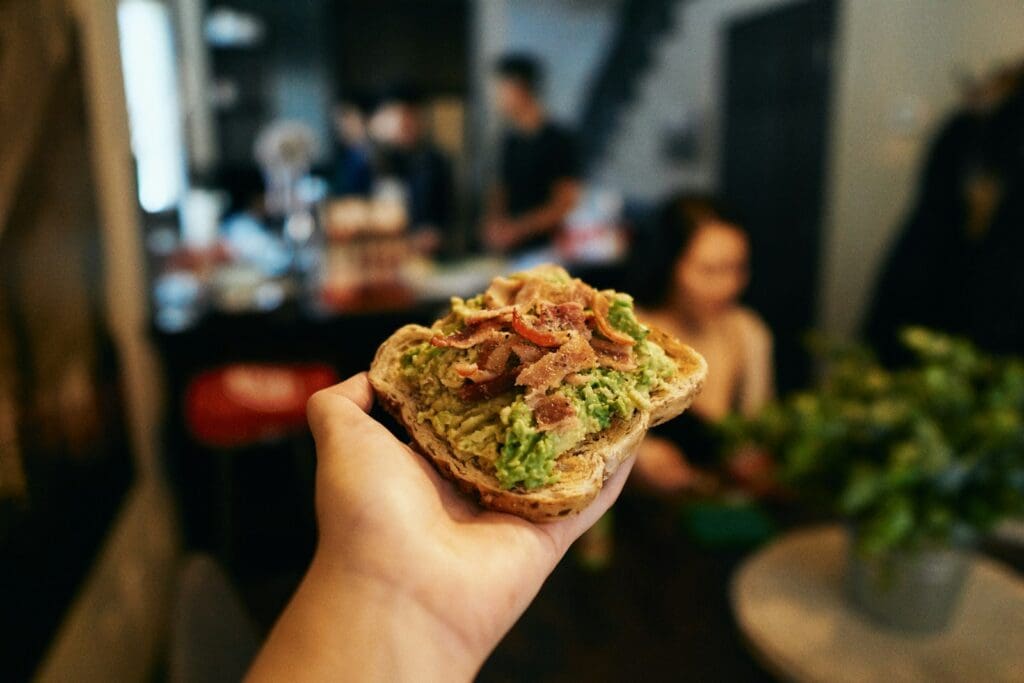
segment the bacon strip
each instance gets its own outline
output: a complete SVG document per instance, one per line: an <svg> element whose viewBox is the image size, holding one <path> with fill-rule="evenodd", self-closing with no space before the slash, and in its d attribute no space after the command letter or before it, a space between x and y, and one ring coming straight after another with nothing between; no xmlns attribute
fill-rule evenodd
<svg viewBox="0 0 1024 683"><path fill-rule="evenodd" d="M516 295L514 300L515 304L532 304L539 301L546 301L556 304L576 302L586 307L596 292L590 287L578 279L573 279L568 282L553 282L543 277L535 277L526 281Z"/></svg>
<svg viewBox="0 0 1024 683"><path fill-rule="evenodd" d="M555 352L547 354L533 364L527 366L520 371L516 379L516 384L526 386L532 389L544 389L557 387L567 375L595 366L597 361L596 354L589 344L581 337L573 335L570 339Z"/></svg>
<svg viewBox="0 0 1024 683"><path fill-rule="evenodd" d="M500 373L505 370L512 353L512 341L504 341L482 350L478 357L478 361L486 371L496 374Z"/></svg>
<svg viewBox="0 0 1024 683"><path fill-rule="evenodd" d="M508 333L502 331L502 324L496 320L474 326L469 326L458 332L445 336L439 334L433 337L430 342L434 347L448 347L460 349L467 349L486 341L502 341L507 338Z"/></svg>
<svg viewBox="0 0 1024 683"><path fill-rule="evenodd" d="M599 365L617 370L626 371L635 370L637 366L632 347L613 343L605 339L593 338L590 342L598 357Z"/></svg>
<svg viewBox="0 0 1024 683"><path fill-rule="evenodd" d="M545 351L533 344L517 336L511 340L510 345L512 351L520 360L524 364L532 363L538 360L544 355Z"/></svg>
<svg viewBox="0 0 1024 683"><path fill-rule="evenodd" d="M499 320L506 323L512 321L512 316L517 307L509 305L493 309L485 309L474 311L466 315L464 319L465 323L470 326L493 320Z"/></svg>
<svg viewBox="0 0 1024 683"><path fill-rule="evenodd" d="M467 383L460 387L458 391L459 397L465 401L473 401L491 398L502 394L512 389L515 383L516 376L514 372L507 372L488 381L477 383Z"/></svg>
<svg viewBox="0 0 1024 683"><path fill-rule="evenodd" d="M632 346L635 342L633 338L626 334L617 330L613 327L608 319L610 304L607 297L602 293L595 293L591 306L595 314L594 319L598 329L604 337L614 342L619 344Z"/></svg>
<svg viewBox="0 0 1024 683"><path fill-rule="evenodd" d="M576 411L572 403L565 395L557 394L539 396L530 406L533 410L539 431L548 431L568 427L573 423L576 416Z"/></svg>
<svg viewBox="0 0 1024 683"><path fill-rule="evenodd" d="M534 326L523 317L517 309L513 312L512 325L514 330L520 335L531 342L539 346L551 348L560 346L565 340L565 335L538 328Z"/></svg>
<svg viewBox="0 0 1024 683"><path fill-rule="evenodd" d="M536 307L540 324L544 329L553 330L574 330L589 335L589 331L586 325L586 316L583 305L578 302L569 302L555 305L544 302L540 302Z"/></svg>
<svg viewBox="0 0 1024 683"><path fill-rule="evenodd" d="M474 383L483 383L491 381L497 378L500 373L484 368L479 367L477 363L459 363L452 366L456 373Z"/></svg>
<svg viewBox="0 0 1024 683"><path fill-rule="evenodd" d="M501 277L500 276L493 279L490 285L484 294L484 300L486 305L490 308L498 308L507 306L511 304L516 294L523 287L523 280Z"/></svg>

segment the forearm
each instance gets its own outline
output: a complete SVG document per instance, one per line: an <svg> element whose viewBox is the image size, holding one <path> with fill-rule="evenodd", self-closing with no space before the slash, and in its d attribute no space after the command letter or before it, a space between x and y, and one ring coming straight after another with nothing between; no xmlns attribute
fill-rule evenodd
<svg viewBox="0 0 1024 683"><path fill-rule="evenodd" d="M487 653L474 653L434 614L403 592L378 580L315 560L309 571L257 657L247 678L251 681L318 681L323 680L388 681L471 680Z"/></svg>
<svg viewBox="0 0 1024 683"><path fill-rule="evenodd" d="M501 186L494 186L488 191L486 199L484 217L486 222L501 220L507 217L507 207L505 197L505 192Z"/></svg>
<svg viewBox="0 0 1024 683"><path fill-rule="evenodd" d="M556 186L549 201L539 207L516 218L513 222L513 228L517 236L521 240L553 232L560 228L567 216L577 204L580 194L580 188L578 182L566 179L559 182Z"/></svg>
<svg viewBox="0 0 1024 683"><path fill-rule="evenodd" d="M518 238L522 240L553 232L559 228L568 212L566 208L560 204L552 202L522 215L513 220L513 227Z"/></svg>

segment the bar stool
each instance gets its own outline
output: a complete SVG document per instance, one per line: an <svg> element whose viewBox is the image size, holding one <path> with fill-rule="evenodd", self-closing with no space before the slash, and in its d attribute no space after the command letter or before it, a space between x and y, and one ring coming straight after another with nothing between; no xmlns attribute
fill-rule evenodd
<svg viewBox="0 0 1024 683"><path fill-rule="evenodd" d="M338 377L331 367L320 364L232 364L202 372L189 382L184 395L184 415L186 428L204 457L208 454L213 462L213 485L211 525L213 550L224 565L230 567L235 556L236 534L236 466L247 452L276 444L290 451L294 462L309 458L309 434L305 413L306 402L313 393L338 382Z"/></svg>

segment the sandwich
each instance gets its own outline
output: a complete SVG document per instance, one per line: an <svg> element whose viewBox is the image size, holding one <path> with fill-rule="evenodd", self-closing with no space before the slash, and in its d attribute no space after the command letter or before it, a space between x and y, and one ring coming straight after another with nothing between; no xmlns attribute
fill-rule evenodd
<svg viewBox="0 0 1024 683"><path fill-rule="evenodd" d="M452 298L450 312L431 326L406 325L380 345L368 377L382 405L406 428L415 446L441 473L486 508L541 522L578 513L596 497L606 479L634 453L648 429L683 413L701 388L706 372L705 360L689 346L638 321L631 296L611 290L597 291L558 266L544 265L506 277L495 278L484 293L468 299Z"/></svg>

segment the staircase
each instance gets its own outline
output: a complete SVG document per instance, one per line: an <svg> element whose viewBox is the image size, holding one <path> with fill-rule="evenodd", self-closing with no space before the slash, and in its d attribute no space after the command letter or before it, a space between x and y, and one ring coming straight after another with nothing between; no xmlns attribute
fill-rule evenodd
<svg viewBox="0 0 1024 683"><path fill-rule="evenodd" d="M582 159L586 168L591 167L605 153L625 109L635 98L643 75L651 64L659 39L672 29L680 0L623 0L615 34L612 38L606 59L596 72L591 84L580 121L580 143Z"/></svg>

